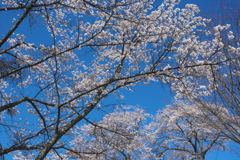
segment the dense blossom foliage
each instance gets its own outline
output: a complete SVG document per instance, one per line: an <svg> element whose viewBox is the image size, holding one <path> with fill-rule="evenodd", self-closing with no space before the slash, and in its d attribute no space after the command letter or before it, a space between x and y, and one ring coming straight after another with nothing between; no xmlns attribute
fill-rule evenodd
<svg viewBox="0 0 240 160"><path fill-rule="evenodd" d="M1 144L0 155L13 154L15 159L49 159L53 155L55 159L83 156L89 156L86 152L92 152L93 148L100 149L92 155L102 152L100 159L109 158L105 156L137 156L129 152L151 157L160 154L150 153L149 144L141 139L143 133L137 130L134 123L140 123L144 114L140 109L128 116L129 112L120 112L116 115L110 114L101 122L91 124L86 116L95 109L101 108L100 102L111 94L116 93L116 96L121 96L117 91L121 88L129 89L140 84L146 85L151 82L168 83L176 94L176 98L184 98L188 97L199 102L199 98L210 96L218 91L226 92L226 96L231 95L235 89L239 92L239 88L233 86L239 84L240 69L239 71L240 51L239 43L226 43L224 37L230 41L234 39L234 33L228 30L230 25L218 25L211 29L205 27L209 20L196 15L200 11L195 4L187 4L182 10L176 6L181 2L177 0L165 0L157 7L153 0L28 0L3 0L0 6L0 16L9 16L10 21L6 21L5 26L1 33L0 52L0 130L6 132L1 134L6 137L6 142ZM114 132L100 132L108 126L108 130L116 129L114 125L127 126L126 132L130 135L116 136L121 143L105 144L109 139L101 139L103 135L115 138ZM73 135L92 134L92 131L97 137L89 140L83 136L79 141L86 144L86 148L76 147L72 150L68 141ZM25 27L28 21L30 26L42 26L36 31L36 35L44 36L44 41L31 35L35 30L27 31ZM229 101L239 106L239 93ZM182 118L180 128L187 126L187 133L190 126ZM81 130L80 123L88 120L90 124L85 126ZM237 117L240 109L236 106L232 114ZM233 135L239 132L239 121L235 126ZM77 146L78 140L73 140L70 145ZM111 122L107 120L113 116L117 119ZM125 124L120 123L117 118L123 118ZM227 80L233 88L222 82ZM65 150L66 154L59 154ZM129 141L128 136L134 139ZM203 132L208 135L208 130ZM216 137L210 137L211 141ZM130 150L124 150L125 146ZM198 130L199 125L194 130ZM203 148L202 152L207 149Z"/></svg>
<svg viewBox="0 0 240 160"><path fill-rule="evenodd" d="M191 160L191 159L204 160L209 152L213 150L228 150L227 145L228 139L222 133L217 131L214 127L211 127L212 124L217 123L212 120L210 125L208 120L202 121L205 117L209 117L210 114L204 111L197 108L197 104L187 104L178 101L175 105L170 105L165 109L157 114L155 119L152 123L151 126L155 128L155 132L153 133L157 135L157 144L154 144L159 148L154 152L158 153L162 153L166 159L170 159L174 160L178 159ZM225 112L220 113L225 115ZM198 118L201 117L201 120Z"/></svg>
<svg viewBox="0 0 240 160"><path fill-rule="evenodd" d="M102 121L95 124L90 124L82 126L80 129L75 129L77 132L74 139L71 143L72 147L67 154L70 157L77 157L80 159L144 159L148 159L152 158L156 159L154 155L151 151L149 144L154 140L153 135L144 127L144 123L149 115L145 113L142 109L124 106L123 109L117 108L114 112L109 114L104 117Z"/></svg>
<svg viewBox="0 0 240 160"><path fill-rule="evenodd" d="M204 160L207 154L214 150L229 150L228 145L229 139L213 127L210 126L215 124L214 123L208 124L210 121L203 122L199 117L209 117L209 114L204 111L200 112L196 104L186 104L183 102L179 101L174 105L170 105L165 109L160 111L155 115L150 115L138 107L124 106L119 107L113 112L105 116L101 122L89 122L89 124L75 128L70 145L66 152L61 155L63 157L82 159L123 159L127 160L134 159L140 159L144 160L149 159L171 159L176 160L180 159L189 160L193 159ZM54 154L50 158L57 159L58 155ZM226 111L221 110L221 113L226 116Z"/></svg>

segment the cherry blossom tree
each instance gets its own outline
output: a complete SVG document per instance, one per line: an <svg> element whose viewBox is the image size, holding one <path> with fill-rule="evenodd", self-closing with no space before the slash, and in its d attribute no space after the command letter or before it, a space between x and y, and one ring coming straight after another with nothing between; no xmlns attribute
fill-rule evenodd
<svg viewBox="0 0 240 160"><path fill-rule="evenodd" d="M234 48L239 45L240 33L240 15L240 9L239 11L240 3L237 1L233 1L229 0L227 1L219 1L218 7L212 9L208 15L213 20L206 26L209 28L218 24L230 24L231 31L227 32L222 30L219 35L219 38L223 40L222 45L229 47L223 51L224 57L228 57L228 61L224 62L219 68L219 69L211 72L214 74L214 80L213 78L212 88L215 88L213 93L208 97L195 97L188 95L189 102L198 107L200 111L204 110L206 115L205 118L197 117L202 121L209 123L210 127L214 127L217 131L222 133L228 138L232 140L238 144L240 144L240 112L239 108L240 104L240 71L240 58L238 53L234 52ZM213 30L217 28L214 26Z"/></svg>
<svg viewBox="0 0 240 160"><path fill-rule="evenodd" d="M160 111L153 117L137 107L127 106L118 107L115 111L105 116L101 122L92 122L88 120L86 121L90 124L84 125L79 128L74 129L73 138L69 147L64 147L67 151L61 154L61 157L64 157L80 159L122 159L126 160L135 159L177 159L191 160L193 159L204 160L207 154L213 150L224 150L231 149L227 146L229 139L213 127L209 127L209 123L203 123L198 117L209 117L210 113L204 110L201 113L196 106L179 101L179 102L174 105L167 106L164 110ZM50 159L57 159L58 155L54 154ZM222 111L223 116L227 114Z"/></svg>
<svg viewBox="0 0 240 160"><path fill-rule="evenodd" d="M144 123L146 123L146 118L150 115L146 113L143 110L135 107L127 106L122 107L118 108L112 113L108 114L104 117L102 121L95 123L89 122L89 124L85 125L80 128L76 129L77 134L74 134L74 139L71 143L72 147L68 149L67 156L82 159L123 159L127 160L134 159L157 159L151 151L150 142L155 140L154 135L144 127Z"/></svg>
<svg viewBox="0 0 240 160"><path fill-rule="evenodd" d="M202 114L192 114L191 116L197 119L201 122L206 124L210 130L214 130L217 133L221 134L226 138L235 142L239 145L239 134L240 126L239 115L236 113L234 113L235 107L238 108L235 106L229 106L232 104L227 105L220 103L210 103L210 102L199 99L196 100L191 103L195 106L195 110L199 110ZM186 114L188 114L189 115L190 114L186 112Z"/></svg>
<svg viewBox="0 0 240 160"><path fill-rule="evenodd" d="M202 10L202 14L206 17L211 18L211 22L208 24L209 28L211 28L217 25L231 24L230 28L234 33L234 37L238 39L235 40L239 40L240 32L239 28L240 20L240 11L239 6L240 8L240 3L239 1L231 0L219 0L218 3L213 6L210 6L207 13L203 11ZM238 41L235 41L236 45ZM226 39L227 41L229 40L227 39Z"/></svg>
<svg viewBox="0 0 240 160"><path fill-rule="evenodd" d="M160 6L155 6L154 0L24 0L3 0L0 7L0 16L9 16L12 20L3 32L0 42L0 51L1 61L7 60L9 65L1 66L0 77L0 126L7 141L1 144L0 155L13 154L17 160L23 156L29 159L43 159L53 152L60 157L59 152L65 149L76 126L80 125L93 110L101 108L100 102L106 99L108 95L115 93L120 96L117 92L122 88L129 89L140 84L146 84L158 81L171 84L171 88L177 93L176 98L180 98L190 93L196 97L209 95L214 92L216 79L226 76L224 72L218 72L224 66L229 66L229 61L239 57L240 51L239 46L226 45L221 38L221 32L227 30L230 26L216 26L213 31L206 28L207 19L195 15L200 11L196 5L188 4L183 9L177 8L179 0L165 0ZM41 25L40 29L28 31L25 27L28 20L30 26ZM45 37L43 42L31 35L32 32ZM233 36L231 31L228 31L229 39ZM239 75L239 67L234 74ZM226 49L230 54L223 54ZM214 76L217 71L218 75Z"/></svg>
<svg viewBox="0 0 240 160"><path fill-rule="evenodd" d="M239 67L240 61L240 57L228 51L223 52L228 57L233 57L227 62L227 65L223 64L218 71L213 71L214 77L213 82L210 87L214 88L214 92L208 96L197 97L189 94L186 96L189 103L193 104L201 111L205 111L205 115L209 115L202 117L197 117L204 123L208 123L209 125L225 135L227 137L240 145L240 119L239 121L240 116L240 112L239 108L240 104L240 93L239 82L240 76L239 72L240 66ZM238 58L234 58L235 55ZM201 87L206 87L205 85Z"/></svg>
<svg viewBox="0 0 240 160"><path fill-rule="evenodd" d="M149 125L155 129L156 139L156 146L154 152L157 153L161 153L161 155L167 159L172 159L176 160L179 159L190 160L194 159L201 160L205 160L206 155L213 150L227 150L228 139L220 132L213 127L209 127L209 125L205 120L204 122L199 119L199 117L205 118L207 116L208 118L210 114L204 111L199 110L196 106L192 105L179 101L173 105L168 105L165 109L161 111L156 115L155 120Z"/></svg>

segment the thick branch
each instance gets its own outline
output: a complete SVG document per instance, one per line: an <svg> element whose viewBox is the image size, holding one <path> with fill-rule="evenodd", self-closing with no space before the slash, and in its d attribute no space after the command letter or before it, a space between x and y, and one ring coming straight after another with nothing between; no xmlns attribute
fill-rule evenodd
<svg viewBox="0 0 240 160"><path fill-rule="evenodd" d="M22 16L21 16L15 24L6 35L0 42L0 49L2 46L8 39L12 34L18 27L22 22L34 6L37 1L38 0L34 0L26 9Z"/></svg>

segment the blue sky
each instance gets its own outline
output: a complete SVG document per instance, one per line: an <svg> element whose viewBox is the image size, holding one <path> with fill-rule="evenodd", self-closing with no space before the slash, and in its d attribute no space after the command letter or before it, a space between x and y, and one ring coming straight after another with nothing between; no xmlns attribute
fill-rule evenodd
<svg viewBox="0 0 240 160"><path fill-rule="evenodd" d="M169 92L169 87L165 85L163 85L159 82L155 83L153 83L146 86L140 86L133 89L133 92L131 92L123 90L121 91L124 93L125 99L121 100L119 99L117 100L113 98L108 99L108 102L113 103L126 103L132 105L139 105L144 108L147 112L151 114L155 114L157 110L162 109L168 104L172 104L174 93ZM182 0L182 1L178 7L180 8L184 7L186 3L192 3L198 5L200 9L201 10L205 13L208 13L210 10L210 8L215 7L219 0ZM223 152L217 151L212 153L207 156L206 160L239 160L240 158L235 155L235 154L228 152ZM3 28L7 29L7 24L11 23L11 18L6 19L4 16L0 17L0 21L5 23L0 23L0 28L2 29ZM45 38L38 34L34 35L34 31L32 37L34 38L38 38L40 42L44 43L45 42ZM21 32L22 31L29 29L26 25L21 28ZM4 34L4 30L0 30L0 35ZM228 3L234 2L236 2L239 0L232 0ZM156 0L157 2L161 2L163 0ZM42 27L40 23L38 27Z"/></svg>

